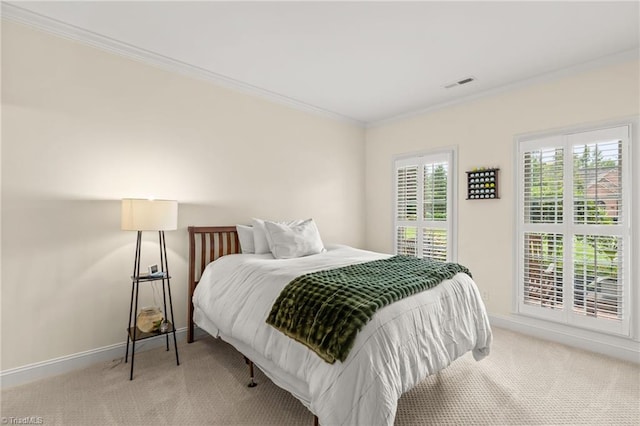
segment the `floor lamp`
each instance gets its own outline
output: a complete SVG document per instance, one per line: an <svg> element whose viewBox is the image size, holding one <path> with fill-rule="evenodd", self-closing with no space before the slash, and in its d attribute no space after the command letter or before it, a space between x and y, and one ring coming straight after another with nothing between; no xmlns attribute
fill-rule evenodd
<svg viewBox="0 0 640 426"><path fill-rule="evenodd" d="M122 199L121 226L122 230L130 230L137 231L137 238L133 273L131 277L132 284L127 344L125 358L125 363L128 362L129 342L132 342L130 380L133 380L133 372L136 341L162 334L166 334L166 346L169 351L169 333L173 333L173 337L177 366L179 361L175 331L175 324L173 312L169 272L164 231L177 229L177 215L178 205L176 200ZM164 313L164 321L168 322L166 329L152 332L143 332L138 329L137 317L139 289L140 283L156 281L162 281ZM160 256L160 266L158 271L154 273L149 272L145 273L141 272L140 263L141 259L142 231L157 231L159 236ZM167 292L169 300L169 312L172 317L169 323L167 316Z"/></svg>

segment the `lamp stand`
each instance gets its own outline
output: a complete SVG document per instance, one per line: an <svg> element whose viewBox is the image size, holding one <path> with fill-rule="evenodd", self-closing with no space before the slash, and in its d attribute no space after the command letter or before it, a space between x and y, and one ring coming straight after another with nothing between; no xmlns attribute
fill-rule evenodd
<svg viewBox="0 0 640 426"><path fill-rule="evenodd" d="M169 351L169 333L173 334L174 347L176 355L176 363L180 366L175 329L175 324L172 303L172 298L170 284L170 278L166 250L166 244L164 231L158 231L160 252L160 270L163 275L155 277L148 275L142 275L140 271L141 250L142 242L142 231L137 231L137 236L133 275L131 277L132 285L129 318L128 336L127 341L125 357L125 363L128 362L129 342L131 341L132 346L131 357L130 380L133 380L133 374L135 350L136 341L164 334L166 339L166 350ZM161 331L143 332L137 328L137 318L139 290L140 283L157 281L162 280L163 304L163 309L164 321L167 321L167 292L169 300L169 312L171 316L169 327L166 331Z"/></svg>

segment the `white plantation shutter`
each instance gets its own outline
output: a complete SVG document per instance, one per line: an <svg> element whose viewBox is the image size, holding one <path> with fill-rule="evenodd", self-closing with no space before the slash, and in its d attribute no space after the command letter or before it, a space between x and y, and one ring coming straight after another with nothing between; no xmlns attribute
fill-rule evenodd
<svg viewBox="0 0 640 426"><path fill-rule="evenodd" d="M518 179L519 183L518 232L518 310L522 313L552 320L619 334L628 335L631 307L629 270L628 266L630 238L629 214L631 183L628 167L629 157L630 125L575 133L567 133L551 137L519 141Z"/></svg>
<svg viewBox="0 0 640 426"><path fill-rule="evenodd" d="M601 130L587 134L577 133L567 137L573 153L572 203L574 207L572 221L572 255L574 267L573 300L573 311L579 318L576 322L597 321L607 324L625 324L628 320L630 309L630 275L626 273L628 258L627 245L631 242L627 237L629 218L625 194L628 190L625 179L628 166L627 162L628 130L624 128Z"/></svg>
<svg viewBox="0 0 640 426"><path fill-rule="evenodd" d="M396 233L396 254L399 254L415 256L417 257L417 227L398 226Z"/></svg>
<svg viewBox="0 0 640 426"><path fill-rule="evenodd" d="M397 197L396 201L397 209L397 219L403 221L414 221L417 219L418 189L418 165L411 165L409 166L401 167L396 171L397 187Z"/></svg>
<svg viewBox="0 0 640 426"><path fill-rule="evenodd" d="M423 210L422 219L428 221L439 221L446 222L447 218L448 182L448 162L446 161L428 163L423 165L423 204Z"/></svg>
<svg viewBox="0 0 640 426"><path fill-rule="evenodd" d="M586 143L578 143L573 146L574 159L573 172L574 176L573 183L574 214L573 219L576 224L603 224L608 225L616 222L621 219L620 215L624 213L622 194L622 140L602 135L606 139L600 142Z"/></svg>
<svg viewBox="0 0 640 426"><path fill-rule="evenodd" d="M429 258L440 261L447 261L449 257L448 254L448 245L447 230L443 229L436 229L424 228L423 231L422 258Z"/></svg>
<svg viewBox="0 0 640 426"><path fill-rule="evenodd" d="M394 248L396 253L429 258L442 261L449 261L453 258L451 213L453 204L452 187L453 189L452 168L453 151L398 159L394 162L395 184Z"/></svg>
<svg viewBox="0 0 640 426"><path fill-rule="evenodd" d="M586 317L600 318L618 322L622 322L625 300L624 293L623 264L618 251L622 252L624 243L622 238L592 235L574 235L573 256L575 260L574 279L574 295L573 310L576 314ZM618 248L613 254L598 257L598 253L607 253L612 244Z"/></svg>
<svg viewBox="0 0 640 426"><path fill-rule="evenodd" d="M564 156L563 149L559 147L546 147L524 152L523 159L524 202L523 207L525 211L524 223L551 224L562 223L563 219L563 202Z"/></svg>

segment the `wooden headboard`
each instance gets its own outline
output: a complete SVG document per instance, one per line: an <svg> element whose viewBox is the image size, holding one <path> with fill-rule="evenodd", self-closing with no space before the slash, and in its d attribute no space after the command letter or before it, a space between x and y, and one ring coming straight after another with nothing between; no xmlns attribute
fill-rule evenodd
<svg viewBox="0 0 640 426"><path fill-rule="evenodd" d="M207 227L188 226L189 240L189 283L188 306L188 343L193 342L194 336L194 325L193 318L194 308L192 300L194 291L206 266L211 262L222 256L230 254L240 253L240 244L235 226Z"/></svg>

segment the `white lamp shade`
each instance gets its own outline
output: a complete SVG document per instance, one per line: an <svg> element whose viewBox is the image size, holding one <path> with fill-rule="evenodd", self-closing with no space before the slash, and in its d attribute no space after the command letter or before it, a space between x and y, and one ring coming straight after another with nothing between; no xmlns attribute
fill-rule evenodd
<svg viewBox="0 0 640 426"><path fill-rule="evenodd" d="M136 199L123 199L121 213L121 226L122 230L148 231L156 231L173 230L177 229L177 221L178 203L174 200L158 200Z"/></svg>

